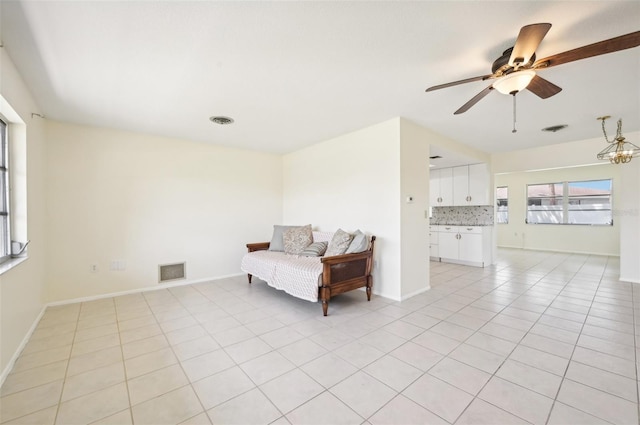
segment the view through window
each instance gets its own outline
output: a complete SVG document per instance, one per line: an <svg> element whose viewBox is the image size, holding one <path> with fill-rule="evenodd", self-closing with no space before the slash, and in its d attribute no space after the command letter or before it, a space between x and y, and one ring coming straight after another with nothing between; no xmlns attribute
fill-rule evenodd
<svg viewBox="0 0 640 425"><path fill-rule="evenodd" d="M497 205L496 216L496 222L499 224L508 224L508 187L506 186L496 187L496 201Z"/></svg>
<svg viewBox="0 0 640 425"><path fill-rule="evenodd" d="M528 200L527 205L527 215L526 222L530 224L575 224L598 225L613 225L611 203L612 179L597 180L570 182L559 182L527 185Z"/></svg>

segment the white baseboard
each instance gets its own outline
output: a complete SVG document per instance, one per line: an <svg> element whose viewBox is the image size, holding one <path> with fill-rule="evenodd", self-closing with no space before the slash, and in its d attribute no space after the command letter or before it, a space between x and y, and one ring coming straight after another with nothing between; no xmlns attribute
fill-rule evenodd
<svg viewBox="0 0 640 425"><path fill-rule="evenodd" d="M604 256L619 257L621 254L607 253L596 253L588 251L561 250L555 249L547 249L527 247L515 246L501 245L497 248L517 249L526 251L547 252L559 253L568 254L591 255Z"/></svg>
<svg viewBox="0 0 640 425"><path fill-rule="evenodd" d="M431 289L430 285L425 288L422 288L416 291L410 293L406 295L401 296L401 302L420 294L426 292Z"/></svg>
<svg viewBox="0 0 640 425"><path fill-rule="evenodd" d="M3 385L8 375L14 367L15 363L23 350L26 346L28 342L45 312L47 307L45 304L27 332L8 363L0 375L0 388Z"/></svg>
<svg viewBox="0 0 640 425"><path fill-rule="evenodd" d="M401 300L400 298L393 296L390 295L383 292L375 291L375 285L373 290L372 288L372 294L378 296L389 299L395 301L400 302Z"/></svg>
<svg viewBox="0 0 640 425"><path fill-rule="evenodd" d="M115 297L137 293L145 292L182 286L186 286L206 282L246 275L246 273L237 273L233 274L214 277L189 280L172 283L161 284L151 287L145 287L122 291L77 298L52 302L48 303L45 307L50 306L57 306L82 302L87 302L102 299Z"/></svg>
<svg viewBox="0 0 640 425"><path fill-rule="evenodd" d="M640 280L636 278L632 278L621 276L620 276L619 280L624 282L635 283L636 283L640 284Z"/></svg>
<svg viewBox="0 0 640 425"><path fill-rule="evenodd" d="M59 306L81 302L85 302L131 294L175 287L191 285L199 283L246 275L244 273L237 273L209 278L205 278L174 283L163 284L151 287L138 288L130 290L71 299L51 302L44 305L28 331L14 353L12 357L0 375L0 386L1 386L14 366L16 361L28 342L45 312L48 307Z"/></svg>

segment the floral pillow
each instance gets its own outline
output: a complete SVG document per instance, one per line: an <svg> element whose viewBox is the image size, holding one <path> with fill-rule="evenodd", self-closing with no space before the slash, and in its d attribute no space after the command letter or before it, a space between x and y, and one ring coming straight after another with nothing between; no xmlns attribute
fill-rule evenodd
<svg viewBox="0 0 640 425"><path fill-rule="evenodd" d="M338 229L333 236L331 240L325 253L325 257L340 255L345 253L350 244L354 236L340 229Z"/></svg>
<svg viewBox="0 0 640 425"><path fill-rule="evenodd" d="M299 254L307 248L313 241L311 225L291 228L284 230L283 235L284 252L288 254Z"/></svg>

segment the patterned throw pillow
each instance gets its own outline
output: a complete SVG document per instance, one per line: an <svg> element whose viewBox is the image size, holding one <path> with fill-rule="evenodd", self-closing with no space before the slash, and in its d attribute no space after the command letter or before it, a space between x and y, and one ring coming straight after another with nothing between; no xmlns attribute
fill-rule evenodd
<svg viewBox="0 0 640 425"><path fill-rule="evenodd" d="M364 233L359 230L356 230L353 235L353 239L349 246L345 252L346 253L358 253L366 251L368 248L368 244L369 242L367 237Z"/></svg>
<svg viewBox="0 0 640 425"><path fill-rule="evenodd" d="M319 257L323 255L326 251L329 242L315 242L305 248L299 255L305 256L312 257Z"/></svg>
<svg viewBox="0 0 640 425"><path fill-rule="evenodd" d="M311 225L287 229L283 233L284 252L288 254L299 254L314 241L313 240Z"/></svg>
<svg viewBox="0 0 640 425"><path fill-rule="evenodd" d="M326 257L340 255L344 254L349 246L354 236L340 229L338 229L335 233L330 242L328 246L327 250L325 254Z"/></svg>
<svg viewBox="0 0 640 425"><path fill-rule="evenodd" d="M269 248L270 251L284 251L284 247L283 236L284 232L288 229L300 227L302 226L296 226L286 225L288 226L280 225L273 225L274 228Z"/></svg>

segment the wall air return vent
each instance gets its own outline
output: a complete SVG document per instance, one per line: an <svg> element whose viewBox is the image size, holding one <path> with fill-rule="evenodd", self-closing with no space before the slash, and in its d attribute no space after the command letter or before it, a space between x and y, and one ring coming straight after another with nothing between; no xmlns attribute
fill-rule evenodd
<svg viewBox="0 0 640 425"><path fill-rule="evenodd" d="M186 279L186 262L181 263L159 265L159 283L181 279Z"/></svg>

